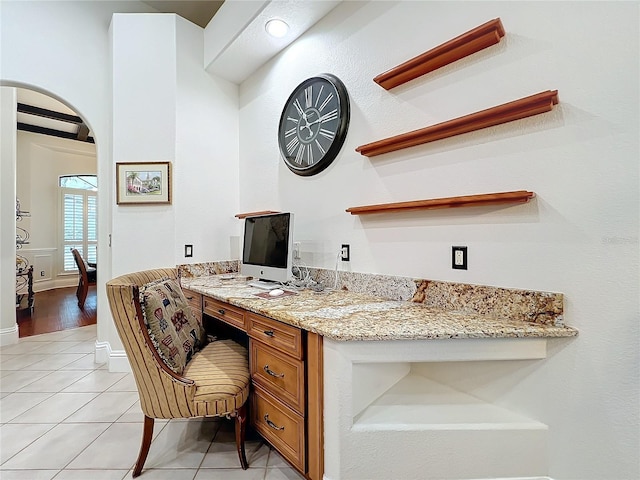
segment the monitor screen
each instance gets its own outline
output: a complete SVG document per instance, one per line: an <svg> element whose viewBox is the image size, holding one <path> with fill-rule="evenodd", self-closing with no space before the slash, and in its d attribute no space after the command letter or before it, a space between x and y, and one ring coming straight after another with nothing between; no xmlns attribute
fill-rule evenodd
<svg viewBox="0 0 640 480"><path fill-rule="evenodd" d="M241 270L243 274L266 280L285 282L292 278L291 268L292 264L292 233L293 213L278 213L249 217L245 217Z"/></svg>

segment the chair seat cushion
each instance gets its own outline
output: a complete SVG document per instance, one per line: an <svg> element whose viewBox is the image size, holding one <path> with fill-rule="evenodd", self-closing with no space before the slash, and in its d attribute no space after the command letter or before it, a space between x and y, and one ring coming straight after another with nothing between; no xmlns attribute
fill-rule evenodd
<svg viewBox="0 0 640 480"><path fill-rule="evenodd" d="M235 411L243 405L249 396L250 376L248 362L248 352L245 347L231 340L219 340L210 343L193 357L184 370L183 376L194 381L196 385L194 400L199 415L212 416L226 415Z"/></svg>

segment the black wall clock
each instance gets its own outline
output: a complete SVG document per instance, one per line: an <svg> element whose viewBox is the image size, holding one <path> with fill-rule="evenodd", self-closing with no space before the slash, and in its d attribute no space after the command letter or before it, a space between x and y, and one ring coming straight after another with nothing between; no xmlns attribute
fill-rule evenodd
<svg viewBox="0 0 640 480"><path fill-rule="evenodd" d="M299 175L306 176L317 174L326 168L336 157L343 145L346 137L350 118L350 107L347 91L343 83L332 74L322 74L306 80L296 87L286 102L280 120L278 134L279 147L285 163L290 170Z"/></svg>

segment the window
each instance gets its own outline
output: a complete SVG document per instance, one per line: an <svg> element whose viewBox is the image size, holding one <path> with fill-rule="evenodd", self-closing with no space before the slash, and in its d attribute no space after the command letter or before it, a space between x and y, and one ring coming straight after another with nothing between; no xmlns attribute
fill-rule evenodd
<svg viewBox="0 0 640 480"><path fill-rule="evenodd" d="M79 175L77 176L61 176L59 180L61 195L62 227L62 272L76 272L77 267L70 249L76 248L87 262L97 263L97 177L93 175Z"/></svg>
<svg viewBox="0 0 640 480"><path fill-rule="evenodd" d="M59 186L62 187L88 190L97 191L97 175L68 175L59 177Z"/></svg>

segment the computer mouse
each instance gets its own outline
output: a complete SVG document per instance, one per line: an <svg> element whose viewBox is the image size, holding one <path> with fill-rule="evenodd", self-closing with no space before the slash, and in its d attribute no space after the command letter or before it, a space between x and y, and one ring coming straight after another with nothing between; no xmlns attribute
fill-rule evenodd
<svg viewBox="0 0 640 480"><path fill-rule="evenodd" d="M269 295L275 297L284 294L284 290L275 288L269 291Z"/></svg>

